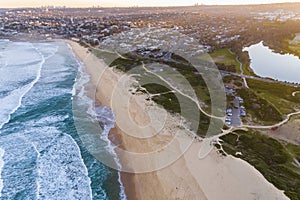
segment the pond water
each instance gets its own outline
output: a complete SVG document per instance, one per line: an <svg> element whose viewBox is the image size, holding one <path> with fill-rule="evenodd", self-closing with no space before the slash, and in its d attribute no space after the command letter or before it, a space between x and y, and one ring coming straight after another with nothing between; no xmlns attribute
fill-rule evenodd
<svg viewBox="0 0 300 200"><path fill-rule="evenodd" d="M273 52L269 47L264 45L262 41L260 43L253 45L244 48L243 51L248 51L251 61L250 67L251 67L255 74L262 77L266 77L281 81L294 82L300 83L300 59L296 56L289 54L284 54L284 55L277 53Z"/></svg>

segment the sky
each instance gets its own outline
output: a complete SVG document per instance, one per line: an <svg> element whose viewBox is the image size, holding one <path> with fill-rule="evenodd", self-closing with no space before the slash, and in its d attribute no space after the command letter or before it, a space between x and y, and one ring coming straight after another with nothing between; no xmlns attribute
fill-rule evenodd
<svg viewBox="0 0 300 200"><path fill-rule="evenodd" d="M109 7L140 6L187 6L197 4L195 3L201 4L214 5L218 4L222 5L239 4L261 4L270 3L293 2L300 2L300 0L0 0L0 7L4 8L15 7L37 7L49 5L59 6L76 7L89 7L94 6Z"/></svg>

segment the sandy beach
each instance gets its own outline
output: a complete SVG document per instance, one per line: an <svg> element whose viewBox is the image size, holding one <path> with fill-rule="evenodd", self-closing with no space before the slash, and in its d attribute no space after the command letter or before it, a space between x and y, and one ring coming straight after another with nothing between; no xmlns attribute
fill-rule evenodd
<svg viewBox="0 0 300 200"><path fill-rule="evenodd" d="M129 200L134 199L175 199L202 200L206 199L213 200L228 199L232 200L273 199L288 199L284 194L265 179L260 172L243 160L235 158L231 156L223 157L214 149L203 159L198 158L199 151L203 143L198 141L193 141L186 131L178 128L178 124L181 119L177 116L173 116L151 102L147 102L144 95L132 95L128 90L129 77L123 76L120 72L116 72L110 68L108 69L105 63L92 54L85 48L74 42L66 40L77 56L84 64L86 72L91 75L91 83L97 87L96 98L101 104L110 107L116 115L116 123L115 128L111 130L110 134L116 136L121 143L121 148L116 150L124 169L132 171L137 173L122 173L122 178L125 188L126 194ZM156 156L138 157L125 152L146 153L156 152ZM173 159L172 155L183 155L170 164L168 158ZM150 171L146 173L138 173L143 171L147 171L150 169L159 169L154 171ZM187 144L191 144L185 153L184 151ZM172 143L166 151L165 145Z"/></svg>

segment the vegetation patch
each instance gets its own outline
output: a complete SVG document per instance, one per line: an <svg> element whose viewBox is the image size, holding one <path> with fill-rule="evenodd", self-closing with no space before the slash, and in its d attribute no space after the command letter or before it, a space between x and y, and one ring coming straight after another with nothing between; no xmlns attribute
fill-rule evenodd
<svg viewBox="0 0 300 200"><path fill-rule="evenodd" d="M272 138L270 138L252 130L247 132L243 131L237 131L221 137L222 141L223 139L222 145L225 152L234 156L242 159L248 162L264 175L265 178L274 185L281 190L284 190L286 195L293 200L300 200L300 168L295 166L295 158L300 155L300 147L296 145L287 144L288 148L294 153L292 154L288 151L284 144ZM236 152L241 152L241 154L236 154Z"/></svg>
<svg viewBox="0 0 300 200"><path fill-rule="evenodd" d="M267 101L264 99L260 97L254 92L250 89L242 88L237 90L238 95L244 99L244 105L246 109L252 116L252 120L260 124L270 125L275 124L283 120L283 118L280 112L272 105Z"/></svg>
<svg viewBox="0 0 300 200"><path fill-rule="evenodd" d="M232 65L226 65L222 63L216 63L217 66L219 70L224 71L236 73L236 66Z"/></svg>
<svg viewBox="0 0 300 200"><path fill-rule="evenodd" d="M179 114L185 117L188 122L190 123L191 127L192 127L196 128L195 129L191 131L195 131L199 136L205 136L209 127L210 122L211 122L210 118L203 114L196 107L198 106L193 101L186 97L176 92L173 92L167 88L161 85L155 84L148 84L141 86L144 87L149 93L153 94L156 94L161 93L160 95L156 95L151 98L154 102L161 106L169 112L175 114ZM220 132L220 130L217 131Z"/></svg>
<svg viewBox="0 0 300 200"><path fill-rule="evenodd" d="M265 99L273 105L283 114L288 114L294 112L296 107L299 107L300 97L300 96L297 95L293 96L292 93L300 90L299 88L297 88L277 82L266 82L258 80L251 79L247 79L247 82L250 88L254 91L256 95L261 97Z"/></svg>
<svg viewBox="0 0 300 200"><path fill-rule="evenodd" d="M223 48L210 53L210 55L216 64L219 69L222 70L232 72L240 73L240 65L238 61L236 60L236 56L233 52L232 54L229 49L225 48Z"/></svg>
<svg viewBox="0 0 300 200"><path fill-rule="evenodd" d="M227 75L223 77L223 82L227 84L232 84L237 87L242 87L243 85L243 81L241 77L232 75Z"/></svg>
<svg viewBox="0 0 300 200"><path fill-rule="evenodd" d="M195 132L200 136L204 137L207 133L210 123L215 124L216 127L223 127L218 123L224 123L220 121L213 121L199 110L196 103L190 99L181 94L177 92L172 91L168 85L163 81L156 76L147 72L145 69L143 72L143 78L136 77L141 86L147 90L141 90L141 91L150 95L152 100L159 105L163 106L168 112L176 114L176 113L180 114L185 117L187 121L191 126L195 128ZM197 97L208 106L209 111L210 102L210 97L208 89L204 80L201 75L197 73L198 71L191 65L187 61L180 57L173 55L172 59L176 59L176 62L163 60L141 56L130 53L123 55L126 58L119 58L110 64L110 67L115 67L120 70L124 72L128 72L139 65L150 63L160 63L171 67L176 70L182 75L183 75L192 87ZM222 130L216 128L215 132L218 133ZM175 75L168 74L173 77ZM153 82L150 84L146 83L148 82ZM214 125L210 126L214 128ZM152 83L156 82L157 84Z"/></svg>

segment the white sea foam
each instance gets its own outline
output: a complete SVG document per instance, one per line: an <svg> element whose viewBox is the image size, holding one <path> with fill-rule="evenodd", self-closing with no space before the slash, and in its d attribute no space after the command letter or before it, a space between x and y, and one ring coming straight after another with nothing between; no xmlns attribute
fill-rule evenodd
<svg viewBox="0 0 300 200"><path fill-rule="evenodd" d="M8 39L0 39L0 42L10 42L10 40Z"/></svg>
<svg viewBox="0 0 300 200"><path fill-rule="evenodd" d="M0 133L6 133L0 140L0 147L4 146L6 151L12 155L16 155L5 160L6 166L9 163L12 168L6 168L5 174L2 178L6 181L7 185L4 185L3 196L9 197L14 195L21 190L27 190L26 195L30 195L28 199L34 199L36 191L36 199L92 199L92 194L87 169L83 161L78 145L70 135L74 130L70 130L62 131L59 127L64 128L64 121L71 117L69 114L61 113L55 113L50 106L49 116L46 108L42 107L43 109L40 114L32 105L37 106L42 106L48 101L50 105L56 99L64 98L65 94L71 92L69 86L63 87L66 80L70 85L74 71L70 70L69 62L67 61L69 54L57 55L54 59L50 59L57 51L59 45L53 45L23 43L25 49L34 54L33 62L28 61L33 57L26 58L22 56L14 61L9 61L7 66L12 70L6 69L7 74L0 73L0 82L4 87L0 87L0 120L1 124L3 120L8 122L12 113L16 112L16 116L22 115L24 110L37 113L37 117L32 116L14 124L13 129L8 128L4 130L0 127ZM22 54L22 43L17 43L16 52L9 48L9 53L5 52L3 53L17 55ZM26 183L32 180L32 176L36 182L36 186L30 183L30 187ZM25 171L31 169L32 173L23 174L23 166ZM2 77L8 76L13 74L13 76L3 81ZM25 66L22 65L23 62L31 65ZM10 88L8 87L16 83L16 86ZM0 165L2 162L0 148ZM3 88L10 89L7 93ZM17 111L20 106L22 106L22 110ZM18 176L22 179L23 181L18 181ZM13 60L13 55L8 58ZM35 58L39 58L38 62L34 63L37 59ZM29 168L27 163L31 163ZM15 174L11 178L10 174ZM3 115L6 119L2 120ZM49 62L45 63L47 58ZM65 59L63 55L67 55ZM25 85L23 81L27 81Z"/></svg>
<svg viewBox="0 0 300 200"><path fill-rule="evenodd" d="M25 60L24 55L17 59L7 58L10 60L8 61L14 60L13 66L14 65L23 65L20 69L16 69L12 67L11 68L7 70L11 70L10 73L5 73L0 77L5 81L1 81L0 85L4 85L8 87L9 86L7 82L10 80L14 80L19 77L15 74L23 74L21 73L15 73L14 70L24 70L24 66L26 67L26 71L23 73L27 74L31 72L26 78L30 77L35 76L33 81L32 81L28 84L24 86L19 87L16 89L12 91L6 96L2 98L0 98L0 129L10 120L11 116L22 104L22 100L25 94L37 83L40 78L41 74L41 70L44 63L45 63L45 59L43 55L35 48L34 49L38 54L40 56L39 60L39 64L35 65L26 66L24 63L24 65L22 64L32 58L36 58L36 54L32 54L33 53L29 54L26 55L28 56ZM15 76L14 79L10 79L9 75ZM14 52L16 57L18 57L16 53L18 52L12 51ZM23 75L23 79L18 81L25 81ZM32 72L33 72L34 69L34 75ZM12 55L10 54L10 56L14 56ZM30 56L31 55L34 55L30 57Z"/></svg>
<svg viewBox="0 0 300 200"><path fill-rule="evenodd" d="M23 131L24 135L19 137L29 145L32 146L37 156L37 171L36 183L37 187L36 194L37 199L61 199L62 193L66 198L64 199L92 199L89 177L83 161L81 157L80 150L77 144L70 135L63 133L51 124L56 124L61 121L62 117L57 115L57 117L51 116L53 117L45 117L37 121L33 120L26 123L28 128Z"/></svg>
<svg viewBox="0 0 300 200"><path fill-rule="evenodd" d="M22 99L27 92L31 89L33 84L28 84L11 92L8 96L5 97L0 99L0 122L0 129L2 128L4 124L5 124L10 121L11 116L21 105Z"/></svg>
<svg viewBox="0 0 300 200"><path fill-rule="evenodd" d="M103 125L103 130L100 138L107 143L106 149L113 157L118 169L118 180L120 187L120 191L119 195L121 200L127 200L123 183L121 179L121 175L120 171L122 167L122 166L118 157L115 151L115 147L109 139L109 133L110 131L114 126L115 117L113 112L108 108L103 106L101 107L97 107L95 111L94 106L95 104L94 99L89 98L88 92L86 89L87 84L91 83L90 82L90 76L84 71L84 67L82 63L78 61L80 65L78 70L79 76L74 86L74 94L75 94L81 99L80 103L83 105L87 106L87 110L86 111L89 116L92 121L93 119L96 123L101 122ZM89 85L89 89L93 87Z"/></svg>
<svg viewBox="0 0 300 200"><path fill-rule="evenodd" d="M90 186L90 178L88 177L88 173L81 156L79 148L77 144L72 137L66 134L62 134L57 130L52 130L51 133L56 133L55 141L53 137L49 138L50 140L46 142L42 141L38 141L39 144L36 144L37 151L43 151L38 160L38 176L37 180L38 192L38 199L57 199L61 198L62 192L66 197L66 199L92 199L92 192ZM39 138L40 137L45 140L47 136L43 134L44 137L39 134ZM43 145L47 147L47 150L43 149ZM48 129L46 133L49 134L49 130Z"/></svg>
<svg viewBox="0 0 300 200"><path fill-rule="evenodd" d="M109 138L109 133L112 128L114 128L115 116L115 115L108 107L102 106L96 108L95 113L99 122L103 124L103 131L100 138L107 142L107 149L113 156L118 168L118 181L120 185L120 196L121 200L127 200L126 194L125 193L125 189L123 183L121 179L121 175L120 171L122 168L122 166L118 157L114 149L117 147L113 145Z"/></svg>
<svg viewBox="0 0 300 200"><path fill-rule="evenodd" d="M55 55L58 51L58 46L56 45L51 44L53 43L38 43L34 44L34 43L32 44L34 48L40 52L45 58L46 61L48 59Z"/></svg>
<svg viewBox="0 0 300 200"><path fill-rule="evenodd" d="M1 88L8 88L12 85L16 85L15 88L10 88L14 90L9 91L7 96L0 98L0 129L10 120L11 116L22 104L22 100L26 93L28 93L35 84L37 83L41 76L41 71L44 64L46 60L50 58L57 53L58 49L57 45L51 45L44 43L40 44L22 43L12 43L12 46L7 47L7 51L1 52L5 58L5 65L0 68L0 84ZM24 85L20 85L21 81L25 81L33 79L29 84Z"/></svg>
<svg viewBox="0 0 300 200"><path fill-rule="evenodd" d="M0 148L0 197L1 197L3 185L3 181L1 176L3 165L4 167L3 155L4 157L4 150Z"/></svg>

